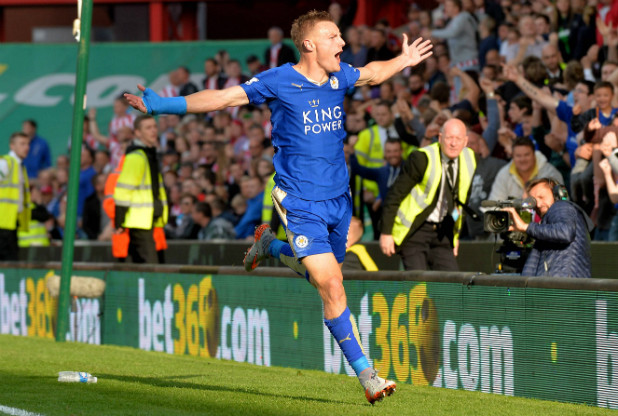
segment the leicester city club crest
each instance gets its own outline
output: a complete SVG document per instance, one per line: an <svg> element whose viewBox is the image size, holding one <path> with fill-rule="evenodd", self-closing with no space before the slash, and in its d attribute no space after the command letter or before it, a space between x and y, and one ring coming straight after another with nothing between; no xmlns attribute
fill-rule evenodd
<svg viewBox="0 0 618 416"><path fill-rule="evenodd" d="M295 245L299 248L303 248L307 247L308 243L308 241L307 237L303 235L300 235L295 238Z"/></svg>
<svg viewBox="0 0 618 416"><path fill-rule="evenodd" d="M330 78L330 82L331 88L335 90L338 89L339 83L338 84L338 80L335 76L331 76Z"/></svg>

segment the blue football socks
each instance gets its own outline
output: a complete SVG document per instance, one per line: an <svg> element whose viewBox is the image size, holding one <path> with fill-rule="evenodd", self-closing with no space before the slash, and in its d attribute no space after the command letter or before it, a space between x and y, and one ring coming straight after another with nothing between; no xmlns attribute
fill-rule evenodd
<svg viewBox="0 0 618 416"><path fill-rule="evenodd" d="M339 317L330 320L324 319L325 324L337 342L348 362L354 370L358 377L362 371L370 367L368 361L363 351L356 323L347 306ZM309 280L309 276L305 267L296 258L289 244L280 240L273 240L268 249L271 256L277 258L301 276Z"/></svg>
<svg viewBox="0 0 618 416"><path fill-rule="evenodd" d="M272 257L277 258L283 263L289 267L299 275L299 276L304 277L309 281L309 275L304 265L297 260L289 244L280 240L275 239L271 243L268 249L269 253Z"/></svg>
<svg viewBox="0 0 618 416"><path fill-rule="evenodd" d="M274 258L279 258L281 251L284 246L287 246L290 251L291 251L291 249L288 244L280 240L276 239L274 239L270 244L268 248L269 254Z"/></svg>
<svg viewBox="0 0 618 416"><path fill-rule="evenodd" d="M354 317L352 316L348 307L347 307L339 317L330 320L324 319L325 324L337 342L348 362L354 370L358 377L364 369L369 368L369 363L363 351L356 323Z"/></svg>

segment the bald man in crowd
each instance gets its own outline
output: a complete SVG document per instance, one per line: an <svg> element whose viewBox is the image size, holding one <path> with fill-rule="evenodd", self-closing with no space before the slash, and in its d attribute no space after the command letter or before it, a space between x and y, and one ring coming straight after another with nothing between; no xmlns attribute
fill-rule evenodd
<svg viewBox="0 0 618 416"><path fill-rule="evenodd" d="M384 205L380 241L380 247L385 255L390 256L399 252L406 270L438 270L457 271L458 267L456 260L459 244L459 233L461 229L464 211L462 207L467 201L476 165L476 157L473 151L467 147L468 137L465 124L457 119L450 119L443 126L437 142L413 152L403 165L401 173L389 191Z"/></svg>
<svg viewBox="0 0 618 416"><path fill-rule="evenodd" d="M547 74L548 84L551 85L563 82L563 67L565 66L562 61L559 48L553 44L549 43L543 47L542 52L542 60L547 70Z"/></svg>

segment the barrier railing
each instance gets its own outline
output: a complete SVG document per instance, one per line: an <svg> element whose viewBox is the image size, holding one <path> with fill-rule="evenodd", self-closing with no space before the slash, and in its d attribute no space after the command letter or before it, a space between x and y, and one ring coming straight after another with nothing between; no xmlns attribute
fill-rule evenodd
<svg viewBox="0 0 618 416"><path fill-rule="evenodd" d="M169 247L165 254L167 264L194 265L221 265L240 266L246 250L249 244L241 241L209 242L203 242L187 240L168 241ZM498 246L490 242L465 242L461 243L458 259L460 271L481 272L487 274L494 273L499 257L495 252ZM618 243L601 243L593 242L591 246L592 260L592 276L600 278L618 278L618 255ZM111 248L109 242L94 242L81 240L75 242L75 262L88 262L115 263L116 261L111 255ZM29 262L48 261L60 261L61 246L31 247L20 251L21 260ZM387 257L382 254L377 242L366 242L365 246L380 270L401 270L400 260L398 256ZM263 264L270 266L280 266L278 260L268 259Z"/></svg>

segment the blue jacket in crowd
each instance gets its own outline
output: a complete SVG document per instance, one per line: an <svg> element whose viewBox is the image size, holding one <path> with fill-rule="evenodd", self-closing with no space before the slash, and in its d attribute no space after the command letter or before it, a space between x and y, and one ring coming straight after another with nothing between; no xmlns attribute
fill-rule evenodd
<svg viewBox="0 0 618 416"><path fill-rule="evenodd" d="M253 235L256 226L261 223L262 207L263 197L264 193L262 192L255 197L247 201L247 208L244 215L241 218L239 222L235 227L236 237L238 239L243 239L249 236Z"/></svg>
<svg viewBox="0 0 618 416"><path fill-rule="evenodd" d="M591 278L591 259L589 230L591 230L592 224L589 218L572 202L558 200L551 206L539 224L531 223L526 232L536 240L522 272L522 276L541 276Z"/></svg>

